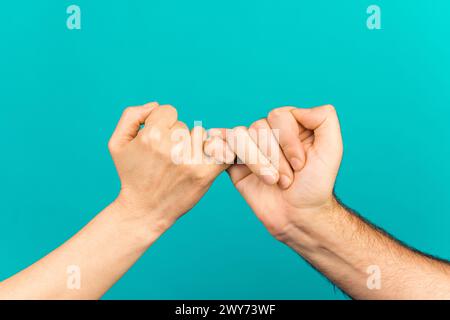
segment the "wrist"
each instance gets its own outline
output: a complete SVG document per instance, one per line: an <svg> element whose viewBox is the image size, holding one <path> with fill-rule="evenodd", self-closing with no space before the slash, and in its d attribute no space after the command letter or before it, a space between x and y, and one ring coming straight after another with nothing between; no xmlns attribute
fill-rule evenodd
<svg viewBox="0 0 450 320"><path fill-rule="evenodd" d="M345 219L348 214L335 198L331 197L327 202L320 206L311 208L297 208L290 212L290 223L283 234L278 239L297 251L308 252L313 252L326 248L327 244L333 242L333 238L336 234L336 229L341 219Z"/></svg>
<svg viewBox="0 0 450 320"><path fill-rule="evenodd" d="M137 203L126 197L119 195L110 205L114 212L113 216L123 233L125 235L135 240L137 244L147 248L155 241L166 231L168 230L173 223L164 218L156 218L163 216L158 213L158 208L149 209L141 206Z"/></svg>

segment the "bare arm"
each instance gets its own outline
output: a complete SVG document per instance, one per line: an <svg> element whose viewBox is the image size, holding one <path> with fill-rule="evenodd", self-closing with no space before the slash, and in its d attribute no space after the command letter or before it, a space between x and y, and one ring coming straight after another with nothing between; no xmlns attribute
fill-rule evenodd
<svg viewBox="0 0 450 320"><path fill-rule="evenodd" d="M99 299L136 261L158 237L162 231L155 230L151 231L150 221L127 219L131 208L127 208L118 202L114 202L95 217L92 221L73 237L64 244L39 261L12 277L0 283L0 299Z"/></svg>
<svg viewBox="0 0 450 320"><path fill-rule="evenodd" d="M36 263L12 277L0 283L0 299L98 299L127 271L161 234L165 231L181 216L192 208L205 193L217 175L226 169L226 165L209 163L203 155L203 138L205 131L202 127L195 127L191 133L185 124L177 120L177 111L171 106L159 106L155 102L143 106L128 108L123 114L109 143L109 147L121 181L121 190L117 199L99 214L85 227L67 242ZM175 147L187 151L178 155L185 162L175 162L172 154ZM174 138L185 137L181 142Z"/></svg>
<svg viewBox="0 0 450 320"><path fill-rule="evenodd" d="M350 296L357 299L450 299L450 263L424 255L401 244L382 231L368 223L334 200L333 205L311 213L308 220L300 219L288 229L281 239Z"/></svg>
<svg viewBox="0 0 450 320"><path fill-rule="evenodd" d="M335 181L340 165L343 149L339 121L334 107L328 105L309 109L284 107L272 110L266 119L259 120L252 124L249 129L270 134L257 135L256 143L263 154L275 154L280 155L274 161L279 171L280 180L277 184L269 185L257 177L247 165L238 164L233 166L228 170L233 183L271 234L292 248L352 297L362 299L450 299L450 267L448 262L437 260L412 250L401 244L345 208L336 201L333 192ZM230 143L230 137L226 136L226 141L234 152L240 157L239 150Z"/></svg>

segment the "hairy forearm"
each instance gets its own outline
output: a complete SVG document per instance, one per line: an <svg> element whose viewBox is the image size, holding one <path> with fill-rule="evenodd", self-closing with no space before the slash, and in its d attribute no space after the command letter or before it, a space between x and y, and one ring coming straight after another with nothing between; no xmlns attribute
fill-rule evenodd
<svg viewBox="0 0 450 320"><path fill-rule="evenodd" d="M158 232L145 229L146 222L128 218L127 212L128 208L116 201L96 216L92 221L73 237L61 246L31 266L12 277L0 283L0 299L98 299L120 278L159 236ZM80 280L79 284L72 282Z"/></svg>
<svg viewBox="0 0 450 320"><path fill-rule="evenodd" d="M450 299L450 265L446 262L435 259L414 251L404 246L342 206L335 200L333 204L314 212L309 213L296 220L286 233L282 240L301 255L328 278L353 298L360 299Z"/></svg>

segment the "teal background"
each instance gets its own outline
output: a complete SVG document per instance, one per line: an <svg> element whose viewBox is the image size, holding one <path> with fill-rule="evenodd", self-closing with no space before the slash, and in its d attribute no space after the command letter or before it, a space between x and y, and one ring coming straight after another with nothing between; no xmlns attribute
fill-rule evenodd
<svg viewBox="0 0 450 320"><path fill-rule="evenodd" d="M107 150L107 142L124 107L155 100L177 106L181 119L191 125L200 119L206 127L248 125L274 108L282 105L311 106L330 103L336 106L342 123L345 153L337 185L337 194L349 205L408 244L432 254L450 259L450 168L449 164L450 74L450 1L425 1L374 0L368 1L233 0L225 1L135 1L41 0L37 1L3 1L0 7L0 178L0 279L4 279L37 260L69 238L115 197L120 185ZM222 175L199 204L160 239L144 256L104 297L111 299L341 299L345 296L292 251L272 238L233 188L226 175ZM366 8L374 2L382 8L382 30L371 31L366 28ZM66 29L66 8L75 2L82 9L82 31Z"/></svg>

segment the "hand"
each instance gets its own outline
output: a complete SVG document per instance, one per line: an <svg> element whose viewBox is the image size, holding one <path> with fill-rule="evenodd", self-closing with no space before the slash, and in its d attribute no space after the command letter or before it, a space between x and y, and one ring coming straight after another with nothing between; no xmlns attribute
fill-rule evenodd
<svg viewBox="0 0 450 320"><path fill-rule="evenodd" d="M203 154L203 144L206 137L205 129L196 126L190 133L185 124L177 120L177 112L175 108L168 105L160 106L156 103L150 103L143 106L126 108L109 143L109 148L121 181L121 190L116 203L127 208L127 219L137 220L158 233L162 233L168 228L181 216L193 207L206 192L216 177L229 166L222 164L215 164Z"/></svg>
<svg viewBox="0 0 450 320"><path fill-rule="evenodd" d="M299 109L292 107L284 107L271 111L266 119L258 120L250 126L249 131L279 133L278 134L258 134L255 142L263 153L270 159L274 152L279 155L277 166L280 178L277 185L269 185L257 176L247 165L241 164L232 165L228 170L233 183L271 234L277 238L283 240L291 226L300 225L309 219L310 215L318 212L325 208L329 209L336 205L333 195L334 184L339 168L343 150L339 122L334 108L330 105L309 109ZM226 139L232 150L240 157L241 152L229 143L229 134Z"/></svg>

